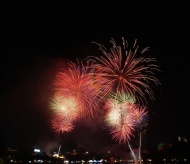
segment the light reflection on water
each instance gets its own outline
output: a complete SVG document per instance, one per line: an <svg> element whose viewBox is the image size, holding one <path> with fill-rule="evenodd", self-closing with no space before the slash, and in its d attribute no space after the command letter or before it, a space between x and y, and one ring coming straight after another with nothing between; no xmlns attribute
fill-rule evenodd
<svg viewBox="0 0 190 164"><path fill-rule="evenodd" d="M151 162L143 162L139 163L131 162L123 162L109 163L107 164L180 164L178 163L183 164L190 164L189 162L171 162L173 161L164 162L158 161L160 162L153 161ZM102 163L100 164L104 164L106 163ZM95 164L94 162L93 164Z"/></svg>
<svg viewBox="0 0 190 164"><path fill-rule="evenodd" d="M88 162L86 163L93 164L180 164L178 163L183 164L190 164L190 161L188 160L178 160L174 161L170 160L168 161L153 161L149 162L151 161L136 162L132 161L128 162L121 162L117 161L113 162Z"/></svg>
<svg viewBox="0 0 190 164"><path fill-rule="evenodd" d="M85 162L81 164L87 164L85 163L92 164L180 164L178 163L183 164L190 164L190 162L185 160L178 160L174 161L170 160L172 161L155 161L147 162L149 161L137 162L139 163L135 162L137 163L130 161L132 162L122 162L116 161L118 162L114 161L116 162Z"/></svg>
<svg viewBox="0 0 190 164"><path fill-rule="evenodd" d="M150 159L144 160L140 162L141 161L135 162L133 161L135 160L122 160L116 159L118 160L114 159L109 161L110 160L92 160L84 161L86 160L78 161L72 161L66 160L62 163L67 164L190 164L190 160L189 158L187 159L159 159L158 161Z"/></svg>
<svg viewBox="0 0 190 164"><path fill-rule="evenodd" d="M150 162L143 162L139 163L131 162L124 162L120 163L122 162L110 163L108 164L180 164L178 163L183 164L190 164L190 162L185 161L187 162L184 161L182 162L183 161L178 162L174 162L170 161L166 162L159 162L154 161ZM104 164L103 162L102 164Z"/></svg>

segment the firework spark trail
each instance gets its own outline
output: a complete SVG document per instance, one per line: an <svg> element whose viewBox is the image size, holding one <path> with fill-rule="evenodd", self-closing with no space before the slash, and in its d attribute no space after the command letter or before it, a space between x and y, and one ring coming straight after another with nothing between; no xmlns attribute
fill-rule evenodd
<svg viewBox="0 0 190 164"><path fill-rule="evenodd" d="M136 40L132 48L128 48L127 40L126 42L123 38L123 46L117 46L115 40L111 39L112 48L108 51L102 44L94 43L99 46L99 50L101 51L103 55L99 57L91 56L88 57L88 60L92 62L94 66L94 69L96 69L96 73L102 78L102 91L104 96L108 96L112 92L124 92L128 93L133 96L141 103L146 103L146 94L152 99L154 98L152 90L149 85L151 81L156 84L160 84L158 80L154 75L160 69L156 64L156 58L147 58L142 56L149 48L145 48L139 53L139 48L136 44ZM136 55L140 55L139 57Z"/></svg>
<svg viewBox="0 0 190 164"><path fill-rule="evenodd" d="M141 138L142 133L141 133L143 126L144 128L148 119L148 112L146 107L144 106L140 106L136 105L131 111L130 116L131 114L131 116L134 120L136 129L139 133L139 148L138 157L140 162L141 160L141 155L142 137Z"/></svg>
<svg viewBox="0 0 190 164"><path fill-rule="evenodd" d="M94 74L89 62L85 63L87 64L85 67L82 61L80 63L79 60L77 64L73 63L69 63L69 67L68 70L64 70L60 72L59 73L55 81L56 92L60 95L64 96L65 97L75 97L77 101L78 105L79 113L80 117L85 117L83 118L90 117L94 118L94 115L98 113L100 102L98 86L95 84L99 85L95 80L93 76Z"/></svg>

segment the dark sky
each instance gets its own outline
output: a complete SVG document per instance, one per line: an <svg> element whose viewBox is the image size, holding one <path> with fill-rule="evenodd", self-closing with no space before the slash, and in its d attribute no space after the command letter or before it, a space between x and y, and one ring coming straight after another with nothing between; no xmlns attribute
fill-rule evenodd
<svg viewBox="0 0 190 164"><path fill-rule="evenodd" d="M49 109L49 102L53 93L52 89L54 77L56 73L66 60L82 59L90 55L97 54L97 50L91 42L93 41L109 46L111 37L120 42L122 37L132 43L136 38L140 47L150 47L150 51L153 57L156 57L160 66L161 70L160 80L163 85L157 86L153 89L155 98L149 105L150 117L149 128L144 141L145 147L156 147L161 143L170 143L177 139L177 136L183 136L190 137L190 129L188 125L189 93L190 89L189 84L189 77L188 36L187 23L188 25L187 12L184 4L166 4L164 1L140 3L129 3L125 1L109 2L105 3L99 2L69 2L59 1L40 3L28 1L7 2L3 2L3 18L1 22L1 41L0 71L1 79L0 84L1 88L0 95L1 112L0 117L0 142L3 147L27 148L35 145L50 151L53 147L57 148L61 143L63 151L76 148L85 148L103 150L114 148L119 145L111 140L109 135L105 129L100 124L101 120L88 123L81 122L76 127L72 133L58 135L53 132L50 126L50 121L53 113Z"/></svg>

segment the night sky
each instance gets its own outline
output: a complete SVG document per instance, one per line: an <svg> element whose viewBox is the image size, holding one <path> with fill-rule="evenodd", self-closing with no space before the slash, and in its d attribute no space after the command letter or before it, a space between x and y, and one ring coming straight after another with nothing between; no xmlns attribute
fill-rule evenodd
<svg viewBox="0 0 190 164"><path fill-rule="evenodd" d="M96 55L99 53L98 49L92 42L98 42L110 48L110 39L113 38L119 43L123 37L131 43L136 39L139 46L143 48L149 46L152 57L156 57L161 71L159 78L162 85L157 86L153 86L153 90L155 99L149 103L148 108L150 114L148 130L144 139L144 148L157 147L161 143L170 143L177 140L177 136L190 137L189 114L188 116L189 105L190 81L188 77L190 73L188 52L189 52L187 23L188 25L187 12L184 4L167 4L163 1L159 1L154 3L129 3L125 1L109 2L105 3L99 2L72 2L56 1L43 3L28 1L7 2L3 2L3 18L1 21L1 38L0 73L1 77L0 84L0 132L0 146L4 148L10 147L17 148L25 148L37 146L47 151L47 152L62 145L62 150L65 151L75 149L85 149L101 151L111 149L128 149L111 140L109 133L103 126L102 119L97 119L90 122L80 121L73 132L64 134L55 134L51 128L50 123L52 115L49 105L50 100L53 94L53 81L57 72L63 66L65 61L71 61L77 59L83 59L90 55Z"/></svg>

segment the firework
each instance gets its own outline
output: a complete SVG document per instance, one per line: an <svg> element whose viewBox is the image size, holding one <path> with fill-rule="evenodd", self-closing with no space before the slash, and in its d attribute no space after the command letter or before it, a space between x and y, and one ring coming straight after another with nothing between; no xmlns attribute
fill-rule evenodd
<svg viewBox="0 0 190 164"><path fill-rule="evenodd" d="M134 118L135 124L135 125L137 128L142 126L144 122L145 123L146 123L148 118L148 112L145 106L141 106L135 105L133 109L132 107L132 112L130 113L133 118Z"/></svg>
<svg viewBox="0 0 190 164"><path fill-rule="evenodd" d="M78 105L77 105L79 112L79 116L82 117L86 118L86 116L88 116L93 117L98 111L100 103L99 92L98 87L95 85L97 84L94 78L94 74L90 66L90 62L87 62L85 67L82 61L80 63L79 60L77 64L70 62L69 65L68 69L63 70L57 74L57 77L55 81L56 92L60 95L66 97L72 97L76 100Z"/></svg>
<svg viewBox="0 0 190 164"><path fill-rule="evenodd" d="M112 94L107 100L105 104L106 113L105 116L105 122L108 127L110 127L110 132L112 136L112 138L119 142L119 143L124 142L124 144L127 140L128 139L129 141L135 129L135 121L131 114L132 110L135 105L135 99L134 97L124 93L119 93L117 94Z"/></svg>
<svg viewBox="0 0 190 164"><path fill-rule="evenodd" d="M133 107L130 113L130 114L133 119L135 123L135 127L137 131L139 134L139 150L138 157L141 162L141 148L142 143L141 139L142 141L141 137L142 138L141 134L142 136L142 131L145 126L146 128L146 123L148 119L148 112L145 106L141 106L135 105L134 108Z"/></svg>
<svg viewBox="0 0 190 164"><path fill-rule="evenodd" d="M75 98L73 97L65 97L56 95L52 100L50 106L51 104L51 110L52 108L55 112L56 113L64 115L66 119L70 120L68 121L73 121L77 119L78 117L78 104Z"/></svg>
<svg viewBox="0 0 190 164"><path fill-rule="evenodd" d="M130 139L133 133L136 129L137 128L141 127L146 121L148 113L145 106L141 106L137 105L134 97L128 94L122 92L118 92L120 93L110 95L105 104L106 113L105 116L105 122L108 127L110 127L112 138L120 142L125 142Z"/></svg>
<svg viewBox="0 0 190 164"><path fill-rule="evenodd" d="M120 120L126 117L127 115L133 107L135 103L135 98L129 95L130 94L123 93L119 93L116 95L117 94L112 94L111 93L110 98L107 99L105 103L106 114L105 115L105 123L109 126L111 127L116 126L120 124Z"/></svg>
<svg viewBox="0 0 190 164"><path fill-rule="evenodd" d="M131 117L127 115L123 118L121 118L120 123L120 124L112 128L111 127L110 134L112 135L112 139L113 139L119 142L120 143L126 143L126 141L131 139L131 136L133 136L133 133L135 129L134 128L134 122L131 118Z"/></svg>
<svg viewBox="0 0 190 164"><path fill-rule="evenodd" d="M119 125L119 122L121 118L121 115L120 110L117 109L119 109L117 105L118 104L112 104L112 108L114 109L108 111L105 117L105 123L110 127L114 127Z"/></svg>
<svg viewBox="0 0 190 164"><path fill-rule="evenodd" d="M123 41L123 46L117 46L115 41L111 38L112 47L109 51L101 44L97 44L103 55L99 57L89 56L87 60L92 61L95 71L102 80L102 90L103 96L107 96L112 92L123 92L128 93L136 98L140 102L146 102L145 94L147 94L151 99L154 98L152 90L150 86L150 81L156 84L160 84L158 80L154 75L159 69L158 65L156 65L156 58L147 58L142 56L149 48L145 48L139 51L139 46L136 45L136 40L132 48L128 48L128 43L122 37ZM136 55L139 54L139 57Z"/></svg>
<svg viewBox="0 0 190 164"><path fill-rule="evenodd" d="M56 114L55 118L51 121L53 130L57 133L60 134L58 133L71 132L74 128L73 122L69 121L66 117L65 115L60 114Z"/></svg>

